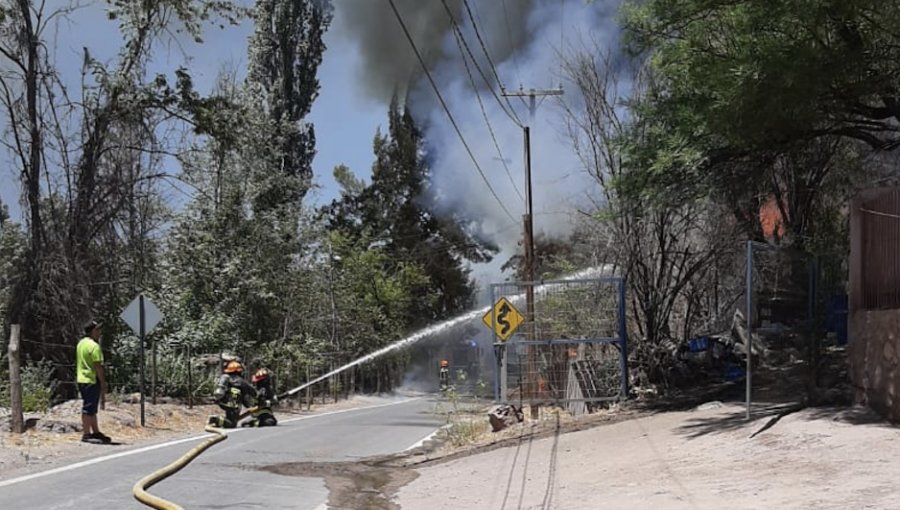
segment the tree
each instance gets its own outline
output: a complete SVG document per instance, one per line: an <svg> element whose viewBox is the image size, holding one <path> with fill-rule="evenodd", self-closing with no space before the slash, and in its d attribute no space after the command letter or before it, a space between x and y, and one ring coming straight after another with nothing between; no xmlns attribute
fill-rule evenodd
<svg viewBox="0 0 900 510"><path fill-rule="evenodd" d="M657 97L670 115L695 124L696 130L692 140L703 136L739 151L763 146L770 147L805 139L832 135L853 138L878 149L895 148L899 140L895 121L900 119L900 84L896 79L898 56L897 35L892 29L900 19L900 6L872 0L783 0L749 1L653 0L629 5L624 25L633 51L649 55L665 97ZM678 135L689 135L685 128Z"/></svg>
<svg viewBox="0 0 900 510"><path fill-rule="evenodd" d="M628 192L687 197L707 197L728 207L749 237L763 240L758 211L767 201L774 200L787 226L789 242L799 248L821 235L834 200L862 168L857 162L864 149L892 150L900 140L896 122L898 95L896 37L889 28L900 19L900 7L867 0L835 1L830 0L738 1L655 0L629 4L623 25L632 53L646 59L652 85L648 93L633 105L648 136L631 143L628 154L644 168L619 184Z"/></svg>
<svg viewBox="0 0 900 510"><path fill-rule="evenodd" d="M154 231L162 221L164 211L157 184L165 176L159 165L171 147L160 133L174 122L194 123L194 113L204 103L191 89L187 72L176 72L178 85L169 87L164 76L148 77L147 69L157 42L177 30L199 38L203 21L222 17L232 19L235 11L229 2L199 0L109 1L109 19L117 21L123 36L123 47L111 64L98 63L85 48L80 87L70 85L57 74L46 40L55 23L67 17L75 5L50 10L46 3L21 0L0 9L0 56L5 70L0 77L0 98L11 134L7 144L20 175L26 207L27 255L19 260L14 290L3 305L10 317L23 325L23 335L38 342L27 342L26 354L36 359L51 358L66 366L72 354L56 347L70 339L88 316L115 317L136 288L153 285Z"/></svg>
<svg viewBox="0 0 900 510"><path fill-rule="evenodd" d="M296 374L286 366L301 362L321 366L322 346L334 333L321 318L330 285L320 275L328 265L319 248L326 238L302 202L310 183L315 140L313 126L304 119L318 93L317 72L325 47L321 39L331 20L331 5L317 0L294 0L287 2L258 0L253 9L255 28L248 49L248 75L242 83L234 73L221 75L215 93L217 102L204 105L203 139L196 142L190 158L183 158L184 179L197 189L189 206L179 215L169 237L165 305L175 319L168 336L173 342L190 341L199 349L215 351L228 350L253 361L258 357L290 372L291 382Z"/></svg>
<svg viewBox="0 0 900 510"><path fill-rule="evenodd" d="M418 327L456 314L471 307L473 288L466 262L487 262L497 250L495 246L476 238L462 227L466 218L460 214L437 215L430 209L437 201L437 194L432 187L428 153L421 133L408 109L402 109L395 98L389 109L389 131L387 135L376 134L374 144L375 160L372 171L372 182L363 188L344 168L337 168L336 179L344 185L341 198L333 203L329 210L329 221L332 229L343 232L364 247L380 246L394 261L420 266L429 280L429 290L434 296L433 304L424 299L412 303L407 313L407 327Z"/></svg>
<svg viewBox="0 0 900 510"><path fill-rule="evenodd" d="M258 182L257 196L253 199L256 210L265 210L282 204L301 201L311 184L315 139L314 126L304 121L318 93L319 84L316 72L321 62L325 46L322 38L332 19L331 3L326 0L256 0L254 11L255 29L250 41L247 84L248 99L263 116L264 130L259 135L264 138L265 150L254 155L261 160L253 176Z"/></svg>
<svg viewBox="0 0 900 510"><path fill-rule="evenodd" d="M728 275L729 252L738 246L729 222L721 221L719 206L701 197L652 197L623 188L622 183L645 173L653 161L632 156L629 152L634 145L653 144L655 123L646 121L640 109L624 114L622 106L629 100L641 100L648 89L640 74L629 76L614 66L610 57L596 44L567 59L563 67L573 86L574 98L565 107L568 133L581 164L599 185L602 199L591 213L594 219L579 229L576 238L582 240L576 251L583 251L585 241L596 254L584 257L612 264L628 285L631 348L634 365L640 377L650 383L668 382L668 372L680 343L686 341L699 329L713 328L729 308L719 301L702 303L696 296L698 289L716 291L720 272Z"/></svg>

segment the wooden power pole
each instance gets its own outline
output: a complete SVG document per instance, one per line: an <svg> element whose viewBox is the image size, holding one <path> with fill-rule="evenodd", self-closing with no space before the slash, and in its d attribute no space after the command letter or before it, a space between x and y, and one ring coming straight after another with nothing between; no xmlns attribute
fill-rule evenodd
<svg viewBox="0 0 900 510"><path fill-rule="evenodd" d="M529 116L529 125L523 126L524 140L524 149L526 205L523 223L526 287L526 318L527 328L526 337L531 341L537 340L536 336L534 310L534 287L536 263L534 249L533 218L532 170L531 163L531 137L530 126L533 122L536 110L538 97L559 96L563 94L563 90L559 88L553 89L533 89L525 90L521 88L517 91L508 91L502 88L502 96L508 97L528 98ZM528 348L528 380L526 384L528 389L529 399L535 399L538 395L538 384L536 354L535 346L531 344ZM539 415L539 406L532 404L531 409L531 417L536 419Z"/></svg>

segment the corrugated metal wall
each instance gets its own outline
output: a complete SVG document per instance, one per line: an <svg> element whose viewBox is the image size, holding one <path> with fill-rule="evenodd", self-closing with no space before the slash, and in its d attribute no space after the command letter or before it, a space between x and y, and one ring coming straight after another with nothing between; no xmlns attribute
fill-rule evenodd
<svg viewBox="0 0 900 510"><path fill-rule="evenodd" d="M860 290L861 308L868 310L900 309L900 188L877 190L858 202L858 211L853 211L859 215L860 237L860 272L861 286Z"/></svg>

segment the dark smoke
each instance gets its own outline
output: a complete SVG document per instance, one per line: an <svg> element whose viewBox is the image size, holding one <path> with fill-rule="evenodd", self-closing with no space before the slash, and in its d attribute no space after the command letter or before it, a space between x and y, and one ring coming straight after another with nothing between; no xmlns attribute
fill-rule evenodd
<svg viewBox="0 0 900 510"><path fill-rule="evenodd" d="M341 36L353 41L362 58L363 68L359 70L361 87L372 97L387 102L396 91L403 95L417 84L422 76L422 70L387 0L345 0L335 2L336 19L334 26ZM528 42L528 16L532 9L533 0L469 0L469 5L479 24L484 29L481 34L492 57L498 63L504 61ZM448 59L459 59L458 51L455 45L447 46L448 41L452 40L451 23L441 0L394 0L420 52L432 71ZM462 0L445 0L457 21L462 26L475 54L480 57L481 52Z"/></svg>
<svg viewBox="0 0 900 510"><path fill-rule="evenodd" d="M441 0L394 0L467 143L483 170L484 178L476 169L427 80L387 0L343 0L335 3L336 18L333 30L357 49L363 62L358 71L360 91L386 105L395 93L405 100L424 133L433 177L432 210L439 214L452 214L470 219L469 229L501 246L501 253L489 264L473 268L477 278L494 282L500 277L500 266L515 253L521 238L524 178L522 129L510 120L473 67L474 91ZM508 89L565 87L565 98L543 100L532 120L522 100L510 100L514 110L531 128L535 232L548 238L561 239L571 232L576 210L590 210L598 185L584 169L567 136L560 100L579 110L577 94L562 72L562 60L584 50L608 49L615 61L620 55L619 28L616 21L621 0L467 0L502 83ZM462 0L446 0L463 32L464 38L484 70L492 75ZM504 155L500 158L483 117L488 116L495 137ZM619 82L620 92L627 96L631 84L626 80ZM496 82L489 87L499 93Z"/></svg>

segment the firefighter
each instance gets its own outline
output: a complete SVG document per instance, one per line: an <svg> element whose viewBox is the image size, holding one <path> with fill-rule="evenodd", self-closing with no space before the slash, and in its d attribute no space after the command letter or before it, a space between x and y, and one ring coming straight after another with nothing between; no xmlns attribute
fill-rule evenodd
<svg viewBox="0 0 900 510"><path fill-rule="evenodd" d="M257 400L256 407L251 414L252 418L242 424L242 426L251 427L256 427L273 426L277 425L277 421L271 408L278 402L273 386L271 371L265 368L261 368L252 376L251 380L255 387L257 394Z"/></svg>
<svg viewBox="0 0 900 510"><path fill-rule="evenodd" d="M441 360L440 365L439 379L440 381L440 392L446 392L449 388L449 362L446 360Z"/></svg>
<svg viewBox="0 0 900 510"><path fill-rule="evenodd" d="M240 417L241 406L249 407L253 405L257 391L243 377L243 366L239 361L233 360L226 363L222 374L218 380L214 393L215 402L225 411L225 416L210 416L209 424L217 427L230 428L235 428Z"/></svg>

